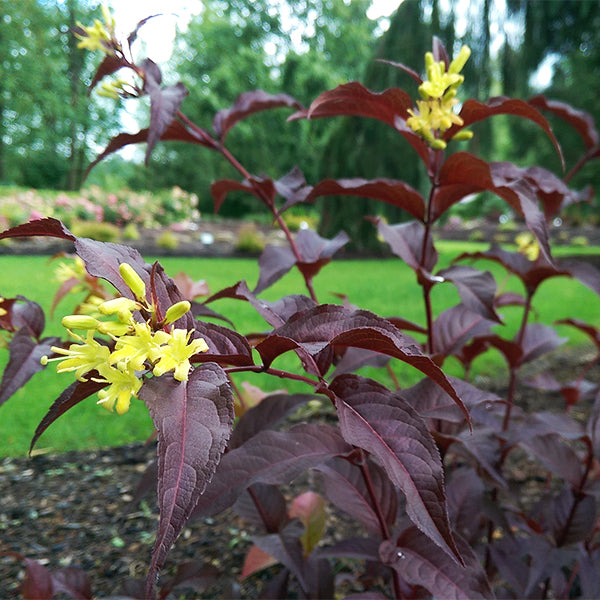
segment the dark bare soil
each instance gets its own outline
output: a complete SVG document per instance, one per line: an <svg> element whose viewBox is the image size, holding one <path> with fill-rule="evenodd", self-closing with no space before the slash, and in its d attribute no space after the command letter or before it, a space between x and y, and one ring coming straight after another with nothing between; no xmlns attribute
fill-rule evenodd
<svg viewBox="0 0 600 600"><path fill-rule="evenodd" d="M154 445L132 444L126 446L87 452L71 452L57 456L39 455L30 458L8 458L0 460L0 552L14 551L54 568L70 565L81 567L89 574L96 599L117 594L127 577L143 578L148 564L157 523L156 503L152 493L139 502L132 502L139 479L156 452ZM255 598L261 585L260 576L254 576L240 586L238 580L245 553L251 545L252 530L232 512L228 511L216 518L193 521L186 527L169 556L163 577L173 572L178 563L195 559L215 566L220 574L204 593L182 596L188 598ZM568 381L574 378L594 352L577 350L536 365L535 370L550 366L555 377L561 381ZM18 598L23 566L12 557L0 558L0 599ZM564 402L558 393L545 394L523 387L519 389L518 404L527 410L564 410ZM528 495L535 496L540 478L536 464L524 457L513 462L511 479ZM346 537L353 524L341 515L330 512L326 537L329 542ZM576 418L585 419L589 402L574 407L571 414ZM501 390L493 380L475 382L480 386L501 394ZM591 380L600 381L600 369L596 367L587 375ZM293 485L295 495L307 484L306 480Z"/></svg>

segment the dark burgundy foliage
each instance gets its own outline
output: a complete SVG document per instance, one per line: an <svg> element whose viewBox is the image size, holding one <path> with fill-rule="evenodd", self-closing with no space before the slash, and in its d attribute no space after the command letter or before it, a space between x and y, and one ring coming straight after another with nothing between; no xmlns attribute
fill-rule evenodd
<svg viewBox="0 0 600 600"><path fill-rule="evenodd" d="M476 555L462 538L455 534L460 553L465 563L464 567L458 564L446 554L438 552L434 544L415 527L410 527L400 534L395 543L384 541L379 549L382 562L390 566L399 573L402 578L410 584L422 586L436 597L452 600L471 599L493 599L494 595Z"/></svg>
<svg viewBox="0 0 600 600"><path fill-rule="evenodd" d="M218 139L223 142L228 132L236 123L253 114L263 111L281 107L287 107L299 110L303 108L301 104L287 94L270 94L261 90L256 90L239 95L231 108L218 111L213 120L213 129Z"/></svg>
<svg viewBox="0 0 600 600"><path fill-rule="evenodd" d="M444 135L444 139L450 139L461 129L469 126L474 123L499 114L513 115L530 120L543 129L550 139L555 147L563 165L564 161L561 148L549 124L542 114L528 102L518 99L503 97L494 97L483 103L473 99L469 99L464 103L460 112L460 116L465 123L461 126L455 125L448 130Z"/></svg>
<svg viewBox="0 0 600 600"><path fill-rule="evenodd" d="M548 99L540 94L529 99L528 103L536 108L550 112L561 118L572 126L579 134L583 140L586 148L588 150L597 146L600 140L593 117L589 113L575 108L563 102Z"/></svg>
<svg viewBox="0 0 600 600"><path fill-rule="evenodd" d="M119 133L89 167L130 143L147 143L146 160L159 140L187 142L220 153L240 176L215 182L211 189L217 211L230 193L245 192L262 202L287 239L288 246L267 246L259 259L259 277L254 291L243 280L209 296L208 287L183 275L171 280L159 263L149 264L133 248L76 237L60 222L47 217L0 232L1 239L44 235L70 241L86 266L88 292L111 298L99 280L109 283L121 297L135 298L118 268L127 262L145 283L147 304L133 316L169 332L163 319L170 306L186 298L193 308L172 325L205 340L209 350L192 357L188 380L177 381L171 373L153 377L150 357L137 375L144 381L138 395L148 408L158 439L157 461L147 469L134 495L133 506L150 488L157 488L160 517L147 580L126 580L120 598L170 598L186 587L199 594L221 574L203 561L185 562L155 590L155 583L171 547L190 518L213 516L231 507L254 528L253 542L243 566L242 579L262 571L262 597L330 598L339 595L338 581L350 578L345 559L352 559L356 585L347 599L494 598L596 597L600 588L600 528L598 518L600 439L600 390L590 371L600 360L600 329L573 316L554 323L576 329L588 336L596 350L587 363L565 381L549 371L526 375L532 364L565 343L553 327L539 321L534 302L540 284L553 277L572 277L600 296L600 270L584 260L553 260L546 224L568 206L591 199L591 189L572 190L567 183L587 162L600 157L600 138L592 115L538 95L528 102L517 99L464 100L460 114L465 123L439 134L449 147L437 150L405 124L416 98L397 87L376 93L353 81L320 94L306 110L289 95L250 91L213 117L214 137L179 110L187 91L181 83L164 87L160 68L150 60L131 63L113 39L91 85L122 68L132 69L143 84L126 93L150 97L150 125L134 134ZM348 178L308 182L297 166L281 177L249 173L225 146L228 132L243 119L277 107L297 110L288 120L349 116L380 120L405 139L423 162L431 189L421 192L398 180ZM337 293L338 304L321 304L312 281L350 239L343 231L330 240L309 229L292 235L280 215L291 206L334 195L351 204L355 197L375 199L401 209L414 220L393 224L369 218L394 255L412 270L423 297L423 316L417 324L405 318L401 298L394 316L384 318L354 305L356 299ZM541 167L486 161L468 152L454 151L452 137L464 128L498 114L520 116L541 127L563 157L552 129L540 109L564 121L582 138L586 151L564 178ZM536 238L542 254L534 259L493 244L488 250L462 254L439 270L434 229L456 203L486 191L503 199ZM41 357L52 354L52 346L67 348L73 341L44 336L45 316L39 304L19 296L0 299L0 328L8 340L8 360L0 385L0 405L42 368ZM22 597L48 599L59 593L81 600L93 598L86 574L70 566L54 571L17 553L7 553L25 565ZM57 418L107 385L93 370L67 387L51 405L32 437L31 448ZM504 357L508 378L496 394L480 389L469 379L475 363L490 349ZM266 322L264 332L236 331L232 322L211 307L222 298L247 302ZM236 379L246 373L289 379L307 387L303 393L253 391L247 404ZM325 545L326 502L356 521L361 530ZM294 268L306 284L301 292L265 301L259 295ZM564 410L528 410L521 403L522 384L555 395ZM492 274L475 267L478 260L493 260L523 284L523 295L498 286ZM310 470L318 475L321 496L310 490L288 499L286 487ZM455 285L461 301L442 310L432 289L443 282ZM397 359L426 376L408 389L400 378ZM509 306L521 316L509 335L497 310ZM448 66L452 58L439 38L433 38L433 57ZM278 359L293 351L302 367L288 373ZM81 281L69 280L58 290L52 309ZM464 368L464 378L448 376L442 368L451 362ZM400 63L380 61L402 70L420 85L421 75ZM131 46L145 18L128 37ZM269 581L264 569L279 563ZM367 366L372 380L355 374ZM316 422L296 423L318 413ZM241 595L233 583L230 596Z"/></svg>
<svg viewBox="0 0 600 600"><path fill-rule="evenodd" d="M399 396L394 394L376 382L353 375L341 375L329 386L336 396L336 405L342 434L349 443L362 448L377 458L383 466L389 478L406 496L406 511L413 522L443 550L462 562L450 530L443 487L443 470L439 452L425 424L416 411Z"/></svg>
<svg viewBox="0 0 600 600"><path fill-rule="evenodd" d="M89 380L84 382L76 381L66 388L55 401L51 406L47 413L37 427L32 439L30 446L30 453L41 435L54 421L68 410L106 386L107 384Z"/></svg>
<svg viewBox="0 0 600 600"><path fill-rule="evenodd" d="M286 209L299 201L311 202L322 196L340 195L345 196L356 196L377 199L405 210L414 217L422 222L425 218L425 203L421 195L409 185L400 181L385 179L368 180L360 179L342 179L338 180L326 180L322 181L311 189L304 190L304 197L297 195L285 204L281 211Z"/></svg>
<svg viewBox="0 0 600 600"><path fill-rule="evenodd" d="M158 66L150 59L145 59L141 64L144 80L143 91L150 96L150 123L146 140L147 144L145 159L146 164L156 144L173 120L184 98L188 95L188 91L181 82L171 86L161 87L162 81L162 75Z"/></svg>
<svg viewBox="0 0 600 600"><path fill-rule="evenodd" d="M88 94L90 94L95 86L105 77L110 75L127 66L127 63L123 57L109 54L105 56L103 60L100 64L92 80L88 89Z"/></svg>
<svg viewBox="0 0 600 600"><path fill-rule="evenodd" d="M331 261L332 256L350 240L344 232L340 232L334 239L330 240L323 238L313 231L308 229L299 231L296 237L297 252L295 254L292 248L268 245L259 258L260 275L257 285L253 293L258 294L272 285L295 266L299 269L304 276L310 279L317 275L321 268Z"/></svg>
<svg viewBox="0 0 600 600"><path fill-rule="evenodd" d="M350 454L354 448L345 442L337 430L326 425L310 424L300 424L283 433L264 429L240 446L224 455L211 482L197 504L194 512L195 516L216 514L233 504L243 491L255 483L281 484L289 482L305 470L316 466L335 456Z"/></svg>
<svg viewBox="0 0 600 600"><path fill-rule="evenodd" d="M139 394L147 406L151 417L158 432L158 498L160 513L159 526L146 586L147 594L151 594L156 578L169 550L191 514L215 471L230 435L233 422L233 397L226 374L219 366L213 363L195 367L187 382L180 382L167 375L146 381Z"/></svg>

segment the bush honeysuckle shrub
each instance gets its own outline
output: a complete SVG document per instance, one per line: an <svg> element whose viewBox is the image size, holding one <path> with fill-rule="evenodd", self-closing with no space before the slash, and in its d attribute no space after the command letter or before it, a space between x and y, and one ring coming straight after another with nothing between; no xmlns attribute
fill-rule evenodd
<svg viewBox="0 0 600 600"><path fill-rule="evenodd" d="M416 79L421 100L396 87L376 94L355 81L322 93L306 109L290 96L251 90L214 116L211 132L192 122L180 108L187 92L181 83L163 87L160 68L148 58L134 63L131 51L141 21L124 46L115 39L112 18L106 13L103 21L75 31L83 46L104 53L92 85L111 97L150 97L150 124L135 134L119 133L90 166L129 143L147 143L147 158L159 140L187 142L221 154L242 177L214 182L211 190L217 211L231 191L246 191L263 203L286 236L288 247L267 245L259 258L260 275L253 290L242 280L200 302L192 297L190 281L169 279L158 262L150 265L132 248L76 237L58 220L46 217L1 232L0 239L42 235L71 240L79 267L61 270L63 279L53 307L79 285L87 297L63 323L75 341L43 336L45 316L38 304L22 297L0 299L0 326L10 336L9 359L0 387L1 403L51 360L76 378L54 402L33 435L32 446L57 417L97 393L101 403L123 414L135 398L145 402L157 432L157 480L147 476L157 488L160 518L145 585L127 588L129 597L155 598L157 577L176 538L190 519L211 516L231 507L257 531L242 570L243 579L279 562L279 571L264 585L263 597L334 598L342 558L365 560L368 576L355 580L350 598L511 598L594 597L600 588L600 523L597 508L600 492L600 393L586 375L600 357L600 329L572 317L560 322L587 334L599 352L571 382L559 382L546 372L527 384L562 393L564 412L528 412L517 402L523 367L563 343L552 325L537 322L534 304L537 289L549 278L571 276L600 295L600 273L588 263L553 258L546 224L568 205L590 199L590 190L575 191L567 185L584 164L600 156L599 136L591 115L547 98L464 100L458 112L457 96L469 50L464 47L452 62L437 37L426 57L426 80L410 67L390 62ZM425 196L400 180L327 179L310 186L297 166L278 179L250 174L226 145L227 133L239 122L260 111L285 107L295 109L289 120L356 116L381 120L403 137L422 160L432 185ZM394 225L373 217L378 234L413 272L423 298L423 321L415 324L399 314L383 317L353 306L349 297L342 305L320 303L312 281L349 239L344 232L329 240L306 228L292 236L282 216L290 207L330 195L369 197L404 209L414 220ZM485 161L455 146L472 135L464 128L500 113L526 118L542 128L562 159L560 146L542 110L568 122L582 138L586 153L562 178L540 167ZM438 269L434 227L449 209L467 196L484 191L497 195L525 222L531 234L517 238L517 252L493 244L489 250L460 255L449 267ZM503 397L477 388L469 379L472 362L491 349L505 359L509 376ZM92 597L83 588L84 575L59 576L14 552L26 565L25 589L31 598L39 589L64 591L67 579L73 597ZM223 298L249 303L267 323L265 332L240 334L212 306ZM323 545L326 501L357 520L364 535ZM415 386L391 388L355 372L365 365L383 369L396 382L395 361L402 361L425 375ZM303 383L307 393L263 393L234 384L244 372ZM335 426L319 420L279 428L288 415L318 397L330 402L338 420ZM535 501L514 484L510 459L525 452L536 463L540 482ZM293 268L299 271L307 291L273 301L258 296ZM287 499L279 488L310 468L321 477L323 487ZM496 262L521 283L522 293L499 291L492 273L473 266L486 261ZM210 567L185 564L173 579L162 582L157 594L162 598L187 579L190 585ZM447 310L436 312L431 291L438 285L454 285L461 301ZM516 335L506 335L501 312L509 305L522 314ZM292 352L299 360L296 372L273 367L275 359ZM446 376L444 366L450 356L464 366L464 378ZM105 81L122 69L132 70L137 82ZM586 422L577 421L569 410L578 403L589 408ZM114 298L99 282L115 287Z"/></svg>

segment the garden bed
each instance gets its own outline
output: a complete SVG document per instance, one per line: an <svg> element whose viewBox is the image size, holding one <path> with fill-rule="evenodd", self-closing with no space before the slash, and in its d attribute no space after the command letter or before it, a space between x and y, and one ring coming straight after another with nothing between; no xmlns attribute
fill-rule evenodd
<svg viewBox="0 0 600 600"><path fill-rule="evenodd" d="M0 528L1 550L18 552L42 562L52 568L70 565L80 566L89 574L95 596L101 597L117 593L127 577L143 578L149 559L157 523L156 501L151 493L140 502L133 502L138 481L155 454L154 444L132 444L125 446L85 452L71 452L55 456L40 454L30 458L5 458L0 463ZM220 574L213 582L208 582L204 594L191 593L188 598L256 597L261 586L261 575L252 576L238 588L238 579L245 554L251 543L252 530L230 510L216 517L192 521L185 528L169 557L163 576L173 571L178 563L194 559L213 565ZM550 367L558 381L568 381L593 355L593 351L571 348L539 360L523 373L524 378ZM515 451L508 478L523 489L525 502L539 499L546 481L536 463ZM544 393L522 386L517 396L517 403L528 412L537 410L564 411L564 402L558 393ZM0 598L15 597L23 574L22 566L10 557L0 560ZM347 535L354 522L337 513L329 511L325 542L331 542ZM570 414L579 420L584 420L589 412L589 401L575 406ZM481 380L477 384L502 396L503 391L494 379ZM307 477L294 483L288 492L295 494L308 488ZM589 379L600 382L600 367L596 366L588 374ZM352 564L345 564L342 572L352 569Z"/></svg>

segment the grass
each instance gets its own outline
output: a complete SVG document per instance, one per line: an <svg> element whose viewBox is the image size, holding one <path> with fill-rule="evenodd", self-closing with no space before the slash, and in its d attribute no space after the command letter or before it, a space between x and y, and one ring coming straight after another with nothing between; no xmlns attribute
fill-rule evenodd
<svg viewBox="0 0 600 600"><path fill-rule="evenodd" d="M384 316L399 316L420 323L424 322L423 303L413 273L397 259L339 261L327 267L315 280L315 290L321 302L342 302L334 293L345 293L352 304ZM39 440L37 448L54 452L114 445L147 438L152 432L152 425L142 402L133 402L129 414L121 417L103 410L90 398L69 411L69 416L59 418ZM38 374L1 408L0 431L0 456L26 454L32 434L52 402L72 380L69 374L58 375L50 368ZM541 286L536 299L537 319L548 324L559 318L576 317L600 327L598 297L578 282L562 277L547 281ZM0 296L11 297L20 294L41 304L48 315L56 287L52 277L56 265L43 257L22 257L0 256L2 278ZM244 278L251 288L257 280L258 268L255 259L203 259L163 258L161 262L170 276L184 270L194 279L206 279L212 291L217 291ZM221 300L213 304L214 309L228 316L242 333L265 330L267 326L247 303L233 300ZM274 300L284 295L302 292L302 279L293 271L262 295L266 300ZM487 245L474 243L439 242L440 266L445 266L462 251L482 250ZM290 384L272 378L246 374L237 376L236 382L248 381L267 390L286 388L292 391L309 391L300 384ZM500 374L504 365L497 354L489 352L474 363L474 376ZM432 297L436 314L458 301L458 295L452 285L441 285L434 288ZM63 335L60 317L70 313L77 299L67 297L59 304L56 317L47 323L45 335ZM481 262L479 266L491 270L504 290L522 291L514 276L507 279L498 264ZM420 379L418 372L396 360L392 366L404 387ZM509 332L515 331L520 317L520 309L507 308L502 311ZM281 357L274 365L289 370L297 369L297 359L292 355ZM587 339L571 328L563 327L558 333L572 337L572 343L581 344ZM380 377L385 384L392 385L388 375L366 369L364 375ZM450 374L461 376L461 368L449 361L447 366ZM0 371L6 363L7 352L0 352ZM590 253L594 248L565 250L571 254L581 250Z"/></svg>

